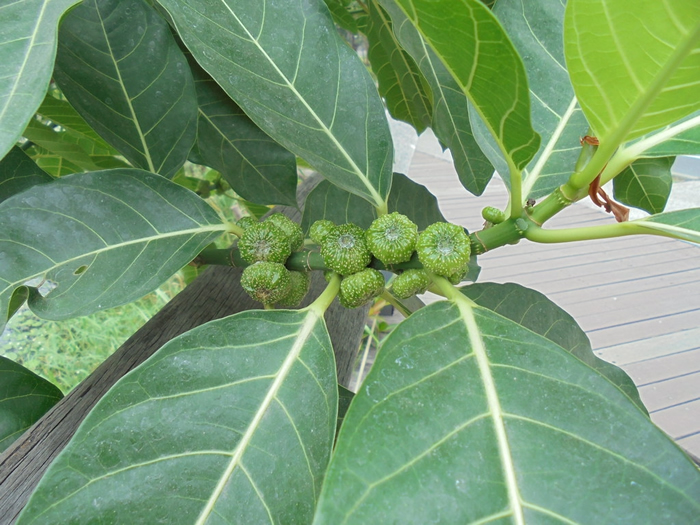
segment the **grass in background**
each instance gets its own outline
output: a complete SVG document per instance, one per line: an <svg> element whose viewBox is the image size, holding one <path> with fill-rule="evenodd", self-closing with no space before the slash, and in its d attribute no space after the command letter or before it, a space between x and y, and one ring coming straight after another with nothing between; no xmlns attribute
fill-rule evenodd
<svg viewBox="0 0 700 525"><path fill-rule="evenodd" d="M48 321L40 319L25 307L11 319L0 339L0 353L52 382L66 393L83 380L186 285L181 275L176 275L156 291L133 303L103 311L88 316L62 321Z"/></svg>

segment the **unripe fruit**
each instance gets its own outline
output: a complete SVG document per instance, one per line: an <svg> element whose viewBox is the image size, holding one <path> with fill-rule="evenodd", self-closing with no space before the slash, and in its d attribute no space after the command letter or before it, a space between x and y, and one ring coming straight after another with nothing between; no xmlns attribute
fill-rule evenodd
<svg viewBox="0 0 700 525"><path fill-rule="evenodd" d="M336 227L334 223L328 220L316 220L311 226L309 232L310 239L320 246L329 233L331 233Z"/></svg>
<svg viewBox="0 0 700 525"><path fill-rule="evenodd" d="M365 234L368 247L372 254L385 265L396 264L410 260L418 239L418 228L409 218L396 212L375 219Z"/></svg>
<svg viewBox="0 0 700 525"><path fill-rule="evenodd" d="M420 293L424 293L430 285L430 278L425 270L415 269L410 269L405 271L396 277L392 284L391 291L394 296L400 299L406 299Z"/></svg>
<svg viewBox="0 0 700 525"><path fill-rule="evenodd" d="M438 222L431 225L420 234L416 250L420 261L426 270L442 276L450 276L464 267L469 261L471 250L469 237L461 226L449 223Z"/></svg>
<svg viewBox="0 0 700 525"><path fill-rule="evenodd" d="M238 247L242 258L250 264L261 261L284 263L291 254L291 248L288 240L283 231L272 223L265 222L254 224L245 229L241 238L238 243Z"/></svg>
<svg viewBox="0 0 700 525"><path fill-rule="evenodd" d="M383 292L384 288L384 277L380 271L370 268L366 269L343 278L340 284L339 301L346 308L355 308L363 305Z"/></svg>
<svg viewBox="0 0 700 525"><path fill-rule="evenodd" d="M296 223L281 213L276 213L269 216L264 222L273 224L282 230L287 237L292 251L296 251L303 245L304 239L304 235L300 226Z"/></svg>
<svg viewBox="0 0 700 525"><path fill-rule="evenodd" d="M278 306L290 308L297 307L308 293L310 285L310 278L307 272L290 271L290 276L291 282L290 287L286 295L278 302Z"/></svg>
<svg viewBox="0 0 700 525"><path fill-rule="evenodd" d="M283 264L274 262L258 262L245 268L241 277L241 286L253 299L266 305L273 304L283 299L289 292L291 284L290 272Z"/></svg>
<svg viewBox="0 0 700 525"><path fill-rule="evenodd" d="M504 212L494 207L488 206L483 209L481 213L483 218L487 221L493 224L499 224L506 220L506 216Z"/></svg>
<svg viewBox="0 0 700 525"><path fill-rule="evenodd" d="M258 222L254 217L250 216L244 216L237 221L237 225L243 229L244 230L251 226L251 225L258 224Z"/></svg>
<svg viewBox="0 0 700 525"><path fill-rule="evenodd" d="M465 264L465 266L457 270L451 274L445 277L450 281L451 284L456 285L460 283L465 280L467 275L469 272L469 266Z"/></svg>
<svg viewBox="0 0 700 525"><path fill-rule="evenodd" d="M327 267L342 275L348 275L356 273L365 268L371 262L371 255L366 245L364 234L364 230L356 225L349 223L337 227L328 234L322 242L320 252Z"/></svg>

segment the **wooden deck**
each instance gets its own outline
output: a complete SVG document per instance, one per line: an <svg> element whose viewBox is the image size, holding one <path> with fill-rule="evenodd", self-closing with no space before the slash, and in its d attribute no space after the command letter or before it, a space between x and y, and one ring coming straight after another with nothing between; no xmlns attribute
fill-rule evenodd
<svg viewBox="0 0 700 525"><path fill-rule="evenodd" d="M635 236L558 245L535 244L525 240L514 246L507 246L478 257L482 270L479 282L515 282L542 292L572 315L586 332L597 355L624 368L639 387L641 396L655 422L681 445L695 455L700 457L700 246L661 237ZM416 151L410 167L410 178L424 185L437 197L446 218L473 231L482 228L481 209L488 204L504 209L509 198L501 180L494 180L481 198L476 198L463 189L450 162ZM547 223L548 227L588 226L614 222L610 215L578 202Z"/></svg>

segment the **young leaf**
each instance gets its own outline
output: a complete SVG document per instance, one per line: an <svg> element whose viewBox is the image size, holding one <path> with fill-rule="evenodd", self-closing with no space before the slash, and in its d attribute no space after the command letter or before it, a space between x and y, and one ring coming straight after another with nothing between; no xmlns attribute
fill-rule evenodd
<svg viewBox="0 0 700 525"><path fill-rule="evenodd" d="M165 21L143 0L124 2L117 0L87 0L67 15L61 26L55 78L65 96L92 128L135 166L170 177L174 175L186 159L195 139L197 108L193 79L184 56L178 47Z"/></svg>
<svg viewBox="0 0 700 525"><path fill-rule="evenodd" d="M56 386L22 366L0 355L0 452L4 451L27 429L32 425L63 397L62 392Z"/></svg>
<svg viewBox="0 0 700 525"><path fill-rule="evenodd" d="M650 229L656 232L660 232L666 235L696 243L700 243L700 208L692 208L659 214L629 222L632 225L639 225L646 229Z"/></svg>
<svg viewBox="0 0 700 525"><path fill-rule="evenodd" d="M335 434L338 397L333 350L323 319L313 311L250 311L205 324L169 342L145 363L119 381L97 404L41 481L17 523L85 523L89 522L201 524L215 522L242 523L310 523Z"/></svg>
<svg viewBox="0 0 700 525"><path fill-rule="evenodd" d="M378 81L379 92L385 99L389 112L394 118L411 124L420 135L430 123L432 112L429 89L425 84L425 80L414 60L400 45L392 27L392 23L386 11L375 1L369 1L368 6L369 12L366 25L363 29L369 41L368 57Z"/></svg>
<svg viewBox="0 0 700 525"><path fill-rule="evenodd" d="M26 1L4 2L0 7L0 63L2 67L0 75L0 159L8 152L19 138L43 99L52 74L56 48L58 23L63 13L78 2L78 0L35 0L30 2Z"/></svg>
<svg viewBox="0 0 700 525"><path fill-rule="evenodd" d="M500 24L491 11L478 0L395 0L421 34L438 55L453 76L491 132L509 164L520 170L526 166L538 150L540 138L532 128L527 78L522 61Z"/></svg>
<svg viewBox="0 0 700 525"><path fill-rule="evenodd" d="M0 222L3 226L0 236L0 312L6 313L14 289L31 280L42 280L50 285L48 293L43 297L37 289L31 289L29 305L40 317L59 320L131 302L153 290L188 262L227 228L212 209L196 195L158 175L134 169L119 169L72 175L37 186L0 203ZM4 326L6 319L0 317L0 327Z"/></svg>
<svg viewBox="0 0 700 525"><path fill-rule="evenodd" d="M633 523L689 523L700 510L698 472L691 460L612 384L551 341L482 307L471 307L465 298L454 303L436 302L420 310L401 323L384 342L371 371L347 413L320 498L314 524L417 523L487 523L499 521L517 523L611 523L621 516Z"/></svg>
<svg viewBox="0 0 700 525"><path fill-rule="evenodd" d="M700 84L700 3L695 0L682 0L671 2L660 2L656 0L620 0L612 3L599 0L568 0L566 9L565 32L565 49L567 65L577 97L596 136L602 143L610 138L617 143L622 143L668 125L700 109L700 99L697 95Z"/></svg>
<svg viewBox="0 0 700 525"><path fill-rule="evenodd" d="M613 179L614 191L614 198L623 204L641 209L651 214L660 213L664 210L671 190L672 182L671 168L676 157L658 157L656 158L644 158L637 160Z"/></svg>
<svg viewBox="0 0 700 525"><path fill-rule="evenodd" d="M323 219L330 220L336 224L353 223L366 229L377 216L374 208L363 200L334 186L326 181L322 181L310 192L305 202L301 225L304 231L308 231L313 222ZM403 174L395 173L392 182L392 188L388 201L388 212L396 211L410 217L418 226L421 231L434 222L446 222L438 207L437 199L423 186L414 182Z"/></svg>
<svg viewBox="0 0 700 525"><path fill-rule="evenodd" d="M481 283L462 287L460 291L480 306L487 308L552 341L597 371L615 385L633 401L642 411L646 412L634 382L622 369L597 357L593 352L589 339L571 316L541 293L514 283L499 284L493 283Z"/></svg>
<svg viewBox="0 0 700 525"><path fill-rule="evenodd" d="M0 162L0 202L1 202L12 196L36 185L50 182L54 179L41 169L18 147L13 147L10 151Z"/></svg>
<svg viewBox="0 0 700 525"><path fill-rule="evenodd" d="M453 77L403 12L392 0L380 0L392 19L394 32L398 37L401 44L414 59L429 85L432 96L432 116L431 127L440 142L446 147L450 149L455 167L461 183L467 190L476 195L482 195L494 172L493 167L478 145L473 135L469 120L468 100Z"/></svg>
<svg viewBox="0 0 700 525"><path fill-rule="evenodd" d="M207 73L202 70L192 59L191 68L194 76L199 106L199 114L197 136L197 147L201 158L201 162L219 171L237 194L250 201L262 204L278 204L296 207L297 172L295 156L286 150L262 132L226 94Z"/></svg>
<svg viewBox="0 0 700 525"><path fill-rule="evenodd" d="M317 0L301 0L297 2L251 2L247 0L162 0L162 4L172 16L182 39L200 64L263 131L286 148L306 161L333 183L367 200L376 207L383 208L391 184L392 142L383 107L371 77L357 55L340 37L325 5Z"/></svg>

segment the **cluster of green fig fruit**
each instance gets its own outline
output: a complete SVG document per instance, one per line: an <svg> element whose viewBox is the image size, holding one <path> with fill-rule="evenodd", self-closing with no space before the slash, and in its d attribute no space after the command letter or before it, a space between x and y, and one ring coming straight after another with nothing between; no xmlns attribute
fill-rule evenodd
<svg viewBox="0 0 700 525"><path fill-rule="evenodd" d="M445 277L455 285L466 278L471 249L469 236L461 226L442 222L432 224L419 234L418 227L407 217L396 212L378 217L366 231L352 223L337 225L327 220L319 220L311 225L309 236L319 247L326 268L342 277L338 298L341 304L347 308L357 308L384 292L385 280L381 272L369 266L373 257L387 267L410 261L416 252L423 269L395 270L398 274L392 283L391 292L396 298L403 299L425 292L431 283L430 273ZM253 299L266 305L297 306L306 294L309 286L309 274L289 270L284 266L288 257L303 246L304 238L301 227L280 213L271 215L262 223L246 216L237 223L245 230L238 243L241 257L250 264L243 272L241 284Z"/></svg>

